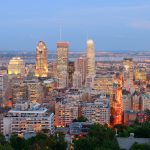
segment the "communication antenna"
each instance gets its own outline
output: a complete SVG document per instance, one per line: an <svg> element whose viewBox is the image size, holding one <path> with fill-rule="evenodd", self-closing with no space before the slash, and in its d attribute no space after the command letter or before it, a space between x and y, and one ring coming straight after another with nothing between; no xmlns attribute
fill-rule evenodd
<svg viewBox="0 0 150 150"><path fill-rule="evenodd" d="M62 24L60 24L59 29L59 36L61 42L62 39Z"/></svg>

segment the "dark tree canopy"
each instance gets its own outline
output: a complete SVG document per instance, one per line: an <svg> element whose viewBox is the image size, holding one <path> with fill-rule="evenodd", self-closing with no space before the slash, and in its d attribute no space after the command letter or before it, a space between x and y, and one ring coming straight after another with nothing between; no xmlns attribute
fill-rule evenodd
<svg viewBox="0 0 150 150"><path fill-rule="evenodd" d="M84 150L82 149L91 150L119 150L119 147L117 141L115 137L115 131L114 133L113 129L108 128L107 126L103 126L95 124L96 125L93 125L91 129L90 129L88 134L87 137L84 138L76 141L75 139L74 144L75 150Z"/></svg>
<svg viewBox="0 0 150 150"><path fill-rule="evenodd" d="M148 144L139 144L135 143L131 148L130 150L150 150L150 145Z"/></svg>

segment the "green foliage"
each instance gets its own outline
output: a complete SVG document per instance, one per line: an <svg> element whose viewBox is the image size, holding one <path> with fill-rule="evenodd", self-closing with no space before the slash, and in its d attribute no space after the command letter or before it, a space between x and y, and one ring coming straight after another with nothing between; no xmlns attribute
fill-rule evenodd
<svg viewBox="0 0 150 150"><path fill-rule="evenodd" d="M120 124L116 125L115 124L114 128L117 129L117 133L119 136L120 137L128 137L129 136L129 132L127 130L127 126ZM131 132L130 131L130 133L131 133Z"/></svg>
<svg viewBox="0 0 150 150"><path fill-rule="evenodd" d="M33 150L37 149L42 150L66 150L67 146L67 144L64 140L64 135L60 133L56 135L52 136L51 134L51 136L47 136L47 135L43 133L38 133L40 134L36 134L38 135L27 140L26 139L26 143L25 150Z"/></svg>
<svg viewBox="0 0 150 150"><path fill-rule="evenodd" d="M113 128L117 128L119 138L120 137L127 137L131 134L129 133L134 133L134 136L138 138L150 138L150 121L146 122L142 124L136 124L133 126L127 126L129 127L122 125L118 125Z"/></svg>
<svg viewBox="0 0 150 150"><path fill-rule="evenodd" d="M11 136L10 141L11 142L6 142L4 136L0 135L0 142L4 144L0 144L0 150L66 150L67 146L67 144L64 139L64 134L60 133L59 133L56 135L50 135L50 136L44 133L38 133L37 135L26 140L23 138L19 137L16 135Z"/></svg>
<svg viewBox="0 0 150 150"><path fill-rule="evenodd" d="M0 134L0 150L13 150L12 145L11 147L10 143L7 142L4 135Z"/></svg>
<svg viewBox="0 0 150 150"><path fill-rule="evenodd" d="M115 132L111 129L106 126L103 126L96 124L94 125L93 125L91 129L90 129L88 134L86 138L75 141L74 140L74 144L75 150L84 150L82 149L91 150L119 150L119 147L117 141L115 137Z"/></svg>
<svg viewBox="0 0 150 150"><path fill-rule="evenodd" d="M10 144L3 144L5 145L0 145L0 150L13 150L13 149Z"/></svg>
<svg viewBox="0 0 150 150"><path fill-rule="evenodd" d="M13 135L12 137L11 135L10 142L10 143L13 148L13 149L18 150L22 150L24 148L25 144L25 139L17 136L18 135Z"/></svg>
<svg viewBox="0 0 150 150"><path fill-rule="evenodd" d="M82 116L78 117L78 118L73 120L73 122L85 122L89 120L86 118L87 117Z"/></svg>
<svg viewBox="0 0 150 150"><path fill-rule="evenodd" d="M51 131L48 129L43 129L42 132L45 133L49 133Z"/></svg>
<svg viewBox="0 0 150 150"><path fill-rule="evenodd" d="M0 144L2 145L6 144L6 140L4 135L0 134Z"/></svg>
<svg viewBox="0 0 150 150"><path fill-rule="evenodd" d="M140 144L134 143L136 144L133 144L130 150L150 150L150 145L148 144Z"/></svg>

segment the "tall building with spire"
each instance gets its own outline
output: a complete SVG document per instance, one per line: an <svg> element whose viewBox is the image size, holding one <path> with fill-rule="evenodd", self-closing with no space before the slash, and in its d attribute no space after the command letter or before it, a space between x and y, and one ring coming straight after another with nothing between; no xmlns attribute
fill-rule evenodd
<svg viewBox="0 0 150 150"><path fill-rule="evenodd" d="M58 42L57 45L57 71L58 83L58 87L61 88L66 88L68 85L68 59L69 43L67 42Z"/></svg>
<svg viewBox="0 0 150 150"><path fill-rule="evenodd" d="M42 41L40 41L37 46L36 51L36 65L35 76L40 77L47 77L48 71L48 51L44 42Z"/></svg>
<svg viewBox="0 0 150 150"><path fill-rule="evenodd" d="M87 71L86 77L86 81L85 86L88 87L93 87L94 78L96 74L95 65L95 57L94 44L93 40L88 40L87 43L87 55L86 53L87 64L86 73Z"/></svg>

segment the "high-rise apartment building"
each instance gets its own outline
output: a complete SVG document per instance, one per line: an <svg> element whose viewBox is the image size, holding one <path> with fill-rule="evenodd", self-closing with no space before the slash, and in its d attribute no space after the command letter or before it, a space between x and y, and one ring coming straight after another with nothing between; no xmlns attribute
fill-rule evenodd
<svg viewBox="0 0 150 150"><path fill-rule="evenodd" d="M25 102L19 101L21 102L16 103L14 108L8 111L7 115L3 118L2 125L2 131L4 135L20 134L21 133L25 134L28 133L36 133L42 131L43 129L47 129L52 133L54 133L54 114L48 111L47 108L46 108L41 105L37 103L33 103Z"/></svg>
<svg viewBox="0 0 150 150"><path fill-rule="evenodd" d="M35 76L40 77L47 77L48 71L48 51L44 42L42 41L40 41L37 46L36 51L36 65Z"/></svg>
<svg viewBox="0 0 150 150"><path fill-rule="evenodd" d="M94 79L94 89L105 92L107 94L112 94L113 90L114 75L107 72L106 74L96 74L95 78Z"/></svg>
<svg viewBox="0 0 150 150"><path fill-rule="evenodd" d="M44 95L42 87L39 81L35 79L31 79L33 80L25 80L24 83L27 87L27 94L28 100L32 101L33 102L41 102L43 98L43 94Z"/></svg>
<svg viewBox="0 0 150 150"><path fill-rule="evenodd" d="M94 123L98 123L103 125L105 124L109 124L110 122L110 111L109 100L102 100L98 99L100 100L96 100L92 103L83 103L82 106L82 115L86 117L87 118L89 122Z"/></svg>
<svg viewBox="0 0 150 150"><path fill-rule="evenodd" d="M58 84L58 88L64 88L68 87L68 59L69 43L67 42L58 42L57 45L57 70Z"/></svg>
<svg viewBox="0 0 150 150"><path fill-rule="evenodd" d="M122 99L123 112L126 111L132 110L131 109L131 94L129 93L125 93L127 94L123 93L122 98Z"/></svg>
<svg viewBox="0 0 150 150"><path fill-rule="evenodd" d="M55 126L60 127L65 127L65 126L70 124L73 120L78 118L78 109L79 109L77 104L72 102L63 101L61 102L57 102L55 105Z"/></svg>
<svg viewBox="0 0 150 150"><path fill-rule="evenodd" d="M131 102L132 110L136 112L141 111L142 111L142 100L139 92L135 91L132 96L131 98Z"/></svg>
<svg viewBox="0 0 150 150"><path fill-rule="evenodd" d="M14 103L19 100L24 100L28 98L28 89L26 84L22 82L23 83L14 83L12 86L12 99Z"/></svg>

